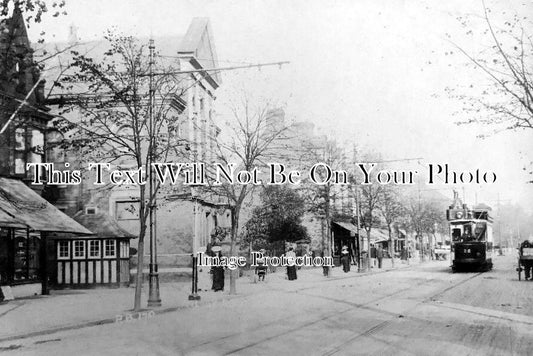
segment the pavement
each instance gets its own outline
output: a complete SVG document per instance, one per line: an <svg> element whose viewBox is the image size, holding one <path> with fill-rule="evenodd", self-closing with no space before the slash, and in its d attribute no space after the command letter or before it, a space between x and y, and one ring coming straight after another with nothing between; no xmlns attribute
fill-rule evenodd
<svg viewBox="0 0 533 356"><path fill-rule="evenodd" d="M160 284L161 307L147 308L138 313L133 312L134 287L110 289L92 289L52 290L50 295L21 299L0 303L0 342L51 334L62 331L113 323L128 320L136 320L157 314L172 312L177 310L202 306L217 302L250 296L266 289L278 287L287 283L284 268L278 268L277 273L268 273L266 282L255 283L249 273L237 280L237 295L230 295L227 291L229 287L228 273L226 273L226 292L200 291L201 301L188 301L191 289L190 282L165 282ZM417 265L419 260L410 260L409 265L404 261L396 260L394 269L390 259L384 259L382 269L372 268L370 272L359 273L354 265L349 273L344 273L341 267L333 268L329 278L323 276L322 268L303 268L298 271L298 280L291 283L296 287L322 282L326 279L331 281L385 272L395 269L409 268ZM142 305L147 306L148 289L146 283L143 287Z"/></svg>

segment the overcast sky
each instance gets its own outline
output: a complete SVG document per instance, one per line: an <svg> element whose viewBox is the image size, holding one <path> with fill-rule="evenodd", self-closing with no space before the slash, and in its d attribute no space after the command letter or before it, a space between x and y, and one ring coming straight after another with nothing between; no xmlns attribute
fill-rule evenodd
<svg viewBox="0 0 533 356"><path fill-rule="evenodd" d="M485 139L477 139L479 132L488 132L486 127L458 126L453 123L459 119L451 114L460 107L446 95L444 88L470 82L484 84L486 79L481 72L468 69L461 65L465 60L456 53L451 57L445 54L455 50L448 40L450 38L468 51L478 51L483 45L475 35L468 35L458 19L467 16L475 18L482 13L482 1L414 1L409 0L327 1L253 1L247 0L209 1L67 0L67 16L45 20L42 26L58 41L67 39L69 25L74 24L82 40L99 39L107 28L114 26L126 33L142 37L184 34L192 17L210 17L220 65L225 66L246 62L291 61L287 66L240 71L223 77L224 83L219 95L223 103L226 89L238 82L249 82L256 90L272 94L277 100L286 104L287 115L297 121L308 120L316 124L320 132L327 132L342 141L354 142L364 149L380 151L383 159L423 158L420 163L449 163L451 170L479 169L496 172L499 184L466 187L467 200L472 204L475 197L494 206L499 192L501 200L519 201L528 209L533 205L533 184L523 184L528 178L522 169L533 156L533 132L501 133ZM533 12L532 1L487 1L494 23L502 24L510 15L530 16ZM422 168L416 161L403 164L406 169ZM35 26L30 32L35 35L43 28ZM451 197L451 190L442 192Z"/></svg>

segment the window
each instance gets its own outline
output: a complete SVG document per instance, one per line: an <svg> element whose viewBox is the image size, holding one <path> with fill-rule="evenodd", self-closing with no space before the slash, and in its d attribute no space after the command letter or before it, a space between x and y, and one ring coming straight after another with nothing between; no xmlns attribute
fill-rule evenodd
<svg viewBox="0 0 533 356"><path fill-rule="evenodd" d="M77 258L84 258L85 256L85 241L81 240L76 240L73 242L74 256L72 257Z"/></svg>
<svg viewBox="0 0 533 356"><path fill-rule="evenodd" d="M87 207L86 210L86 215L96 215L97 211L97 208L95 207Z"/></svg>
<svg viewBox="0 0 533 356"><path fill-rule="evenodd" d="M43 133L39 130L34 129L32 130L31 139L31 150L37 154L43 154L44 152L44 137Z"/></svg>
<svg viewBox="0 0 533 356"><path fill-rule="evenodd" d="M105 240L105 246L104 253L104 257L116 257L116 247L115 240Z"/></svg>
<svg viewBox="0 0 533 356"><path fill-rule="evenodd" d="M15 157L15 173L18 174L23 174L26 172L25 161L23 154L22 154L17 153Z"/></svg>
<svg viewBox="0 0 533 356"><path fill-rule="evenodd" d="M128 241L120 241L120 257L123 258L128 258L129 256L129 245Z"/></svg>
<svg viewBox="0 0 533 356"><path fill-rule="evenodd" d="M98 240L89 240L89 257L92 258L99 258L100 256L100 241Z"/></svg>
<svg viewBox="0 0 533 356"><path fill-rule="evenodd" d="M117 201L115 208L115 216L117 220L137 220L139 217L139 209L140 201Z"/></svg>
<svg viewBox="0 0 533 356"><path fill-rule="evenodd" d="M58 244L58 259L66 259L70 258L70 248L69 241L59 241Z"/></svg>
<svg viewBox="0 0 533 356"><path fill-rule="evenodd" d="M26 174L26 163L42 163L44 159L44 140L45 142L43 131L36 129L27 130L27 129L23 127L15 128L15 145L14 150L15 170L15 174Z"/></svg>
<svg viewBox="0 0 533 356"><path fill-rule="evenodd" d="M15 131L15 149L18 150L25 150L25 129L23 128L17 128Z"/></svg>

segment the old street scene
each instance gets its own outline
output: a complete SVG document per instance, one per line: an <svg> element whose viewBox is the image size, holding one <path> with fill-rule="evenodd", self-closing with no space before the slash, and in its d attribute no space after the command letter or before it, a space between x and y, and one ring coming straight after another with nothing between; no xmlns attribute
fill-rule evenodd
<svg viewBox="0 0 533 356"><path fill-rule="evenodd" d="M490 0L432 2L424 0L198 1L6 0L0 7L0 355L531 355L533 351L533 93L532 81L533 5L529 2Z"/></svg>

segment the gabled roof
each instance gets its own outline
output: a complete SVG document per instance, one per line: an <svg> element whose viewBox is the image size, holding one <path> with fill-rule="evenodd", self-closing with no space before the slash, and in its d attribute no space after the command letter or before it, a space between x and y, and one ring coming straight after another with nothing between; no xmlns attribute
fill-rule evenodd
<svg viewBox="0 0 533 356"><path fill-rule="evenodd" d="M122 229L115 220L111 217L105 212L99 211L95 214L86 214L82 211L80 211L74 215L73 219L90 230L94 232L97 237L102 238L119 237L132 238L136 238L136 236Z"/></svg>
<svg viewBox="0 0 533 356"><path fill-rule="evenodd" d="M214 68L218 67L218 60L214 44L210 23L208 18L203 18L195 17L192 21L185 36L182 41L179 51L179 54L183 56L188 55L192 56L199 63L195 67L208 68ZM215 80L217 87L221 82L219 74L215 72L208 75Z"/></svg>
<svg viewBox="0 0 533 356"><path fill-rule="evenodd" d="M44 199L22 182L17 180L0 177L0 219L4 224L5 227L22 227L31 229L36 231L51 232L65 232L84 235L90 235L93 233L66 215Z"/></svg>
<svg viewBox="0 0 533 356"><path fill-rule="evenodd" d="M162 64L175 66L179 58L189 62L196 69L207 69L219 67L209 19L205 18L194 18L184 36L171 36L153 37L156 55L162 55ZM109 44L105 39L84 42L70 43L63 42L57 43L48 43L42 48L35 48L37 54L48 53L59 53L49 60L46 75L48 81L46 85L50 86L58 76L62 66L72 62L73 58L71 50L94 59L97 63L105 57L104 53L109 49ZM201 72L208 82L216 89L221 83L220 75L215 72ZM85 90L84 84L76 83L70 83L79 88L74 92ZM148 45L149 38L140 38L138 44ZM67 94L60 91L56 94ZM146 55L148 55L148 49L145 49Z"/></svg>
<svg viewBox="0 0 533 356"><path fill-rule="evenodd" d="M30 43L28 37L23 15L19 7L15 6L12 16L4 19L0 21L0 25L6 26L8 30L13 31L10 33L4 33L2 30L0 33L0 41L5 40L7 36L15 38L16 44L25 46L29 48Z"/></svg>

